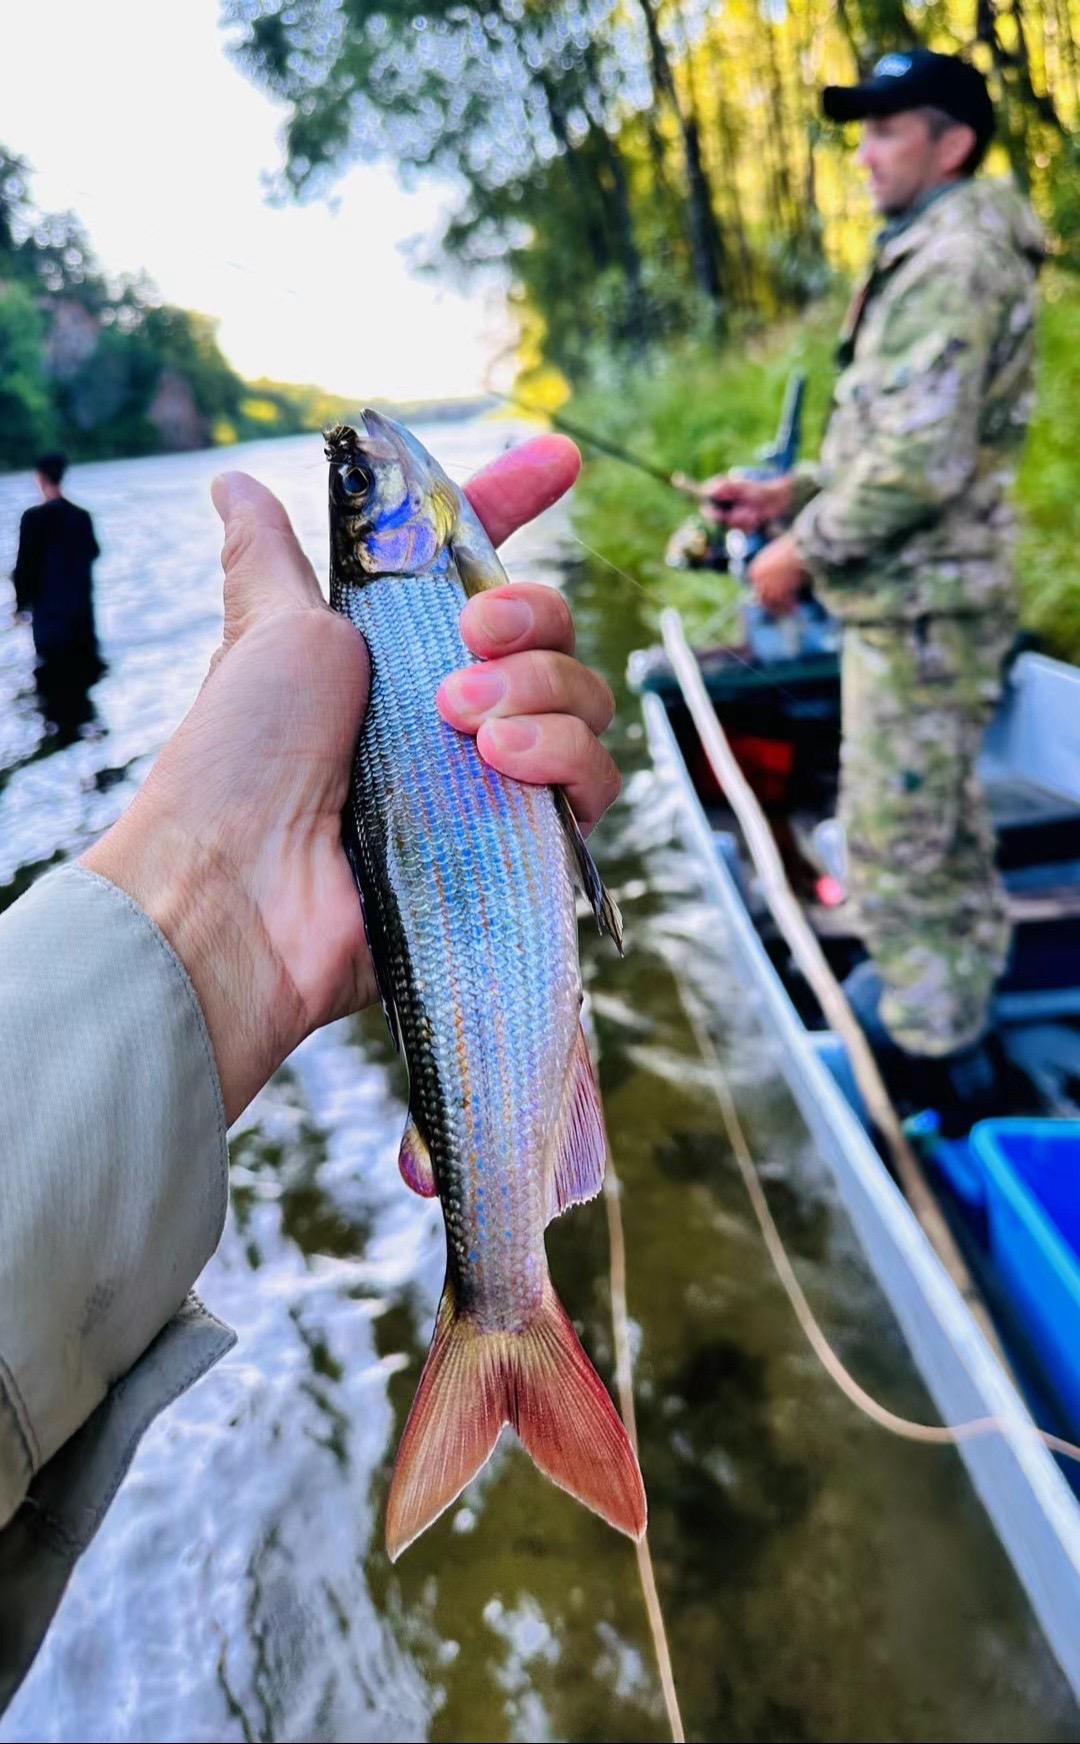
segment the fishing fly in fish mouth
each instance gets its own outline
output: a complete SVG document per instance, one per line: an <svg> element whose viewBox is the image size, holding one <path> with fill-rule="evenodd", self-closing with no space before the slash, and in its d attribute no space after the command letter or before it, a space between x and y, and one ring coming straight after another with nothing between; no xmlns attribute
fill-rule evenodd
<svg viewBox="0 0 1080 1744"><path fill-rule="evenodd" d="M460 635L459 615L470 596L508 579L468 499L408 430L369 409L359 430L338 425L325 435L330 471L331 605L365 635L372 663L371 697L355 756L343 833L360 894L372 957L391 1034L409 1068L410 1110L400 1152L401 1175L415 1192L440 1198L447 1235L447 1272L431 1346L400 1445L388 1500L387 1550L395 1558L451 1504L490 1457L504 1427L510 1424L540 1470L618 1529L639 1539L646 1527L645 1487L626 1431L554 1290L543 1244L547 1222L602 1188L606 1148L602 1108L582 1027L574 880L582 884L602 929L621 947L621 923L562 792L506 778L485 763L474 740L441 720L434 699L442 679L473 660Z"/></svg>

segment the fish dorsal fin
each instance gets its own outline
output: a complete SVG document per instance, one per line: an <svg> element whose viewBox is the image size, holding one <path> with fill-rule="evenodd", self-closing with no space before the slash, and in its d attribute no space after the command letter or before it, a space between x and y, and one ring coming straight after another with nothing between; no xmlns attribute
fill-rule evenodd
<svg viewBox="0 0 1080 1744"><path fill-rule="evenodd" d="M612 938L619 952L623 953L623 931L621 913L606 889L565 794L561 788L554 788L557 811L565 833L571 856L575 876L591 905L600 931Z"/></svg>
<svg viewBox="0 0 1080 1744"><path fill-rule="evenodd" d="M606 1152L606 1140L601 1100L584 1031L579 1024L569 1062L563 1100L554 1141L554 1162L549 1191L548 1222L574 1204L583 1203L597 1196L603 1187Z"/></svg>
<svg viewBox="0 0 1080 1744"><path fill-rule="evenodd" d="M403 1179L413 1192L428 1198L438 1195L430 1150L418 1127L414 1117L410 1112L406 1125L399 1152L399 1168Z"/></svg>
<svg viewBox="0 0 1080 1744"><path fill-rule="evenodd" d="M462 504L451 543L453 555L465 593L470 598L479 592L508 584L509 578L482 524L466 498L462 497Z"/></svg>

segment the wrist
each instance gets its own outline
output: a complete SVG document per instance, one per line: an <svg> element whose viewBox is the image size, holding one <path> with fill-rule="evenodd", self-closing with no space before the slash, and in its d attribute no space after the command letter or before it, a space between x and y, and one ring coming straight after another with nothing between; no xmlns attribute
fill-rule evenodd
<svg viewBox="0 0 1080 1744"><path fill-rule="evenodd" d="M786 474L770 482L768 487L767 510L767 520L772 521L786 520L790 516L794 499L794 491L792 475Z"/></svg>
<svg viewBox="0 0 1080 1744"><path fill-rule="evenodd" d="M191 978L210 1035L228 1122L232 1123L306 1032L300 998L268 942L256 907L224 846L207 851L166 808L155 808L152 790L143 790L123 817L81 859L81 864L126 892L158 926Z"/></svg>

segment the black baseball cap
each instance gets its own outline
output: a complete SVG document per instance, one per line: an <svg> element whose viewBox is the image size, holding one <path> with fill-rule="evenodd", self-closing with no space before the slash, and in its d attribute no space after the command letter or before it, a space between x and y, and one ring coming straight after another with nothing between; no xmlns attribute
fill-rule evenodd
<svg viewBox="0 0 1080 1744"><path fill-rule="evenodd" d="M994 110L985 79L978 69L960 57L919 49L885 54L876 64L869 78L852 86L827 86L822 93L822 107L827 118L838 123L873 117L886 116L925 106L936 107L956 121L972 127L980 144L985 144L994 132Z"/></svg>

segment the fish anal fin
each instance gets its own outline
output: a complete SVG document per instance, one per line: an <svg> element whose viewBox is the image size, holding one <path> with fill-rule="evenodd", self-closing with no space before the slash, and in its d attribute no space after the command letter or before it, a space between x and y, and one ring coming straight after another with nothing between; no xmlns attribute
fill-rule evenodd
<svg viewBox="0 0 1080 1744"><path fill-rule="evenodd" d="M556 1132L548 1212L548 1222L573 1205L593 1199L602 1191L606 1156L606 1139L602 1105L585 1034L579 1024L570 1057L562 1107Z"/></svg>
<svg viewBox="0 0 1080 1744"><path fill-rule="evenodd" d="M619 1530L638 1540L646 1526L646 1498L636 1455L614 1406L547 1278L541 1306L529 1325L520 1331L484 1332L469 1316L459 1312L449 1279L444 1291L433 1340L398 1452L388 1503L386 1537L388 1553L392 1561L447 1509L492 1455L503 1426L511 1424L536 1465L548 1477Z"/></svg>
<svg viewBox="0 0 1080 1744"><path fill-rule="evenodd" d="M414 1116L410 1113L406 1125L399 1152L399 1167L403 1180L412 1191L423 1197L436 1197L438 1192L430 1150L419 1130Z"/></svg>
<svg viewBox="0 0 1080 1744"><path fill-rule="evenodd" d="M599 930L612 938L619 952L623 953L623 931L621 914L616 904L607 891L564 791L556 786L554 793L556 806L566 837L576 877L593 909Z"/></svg>

